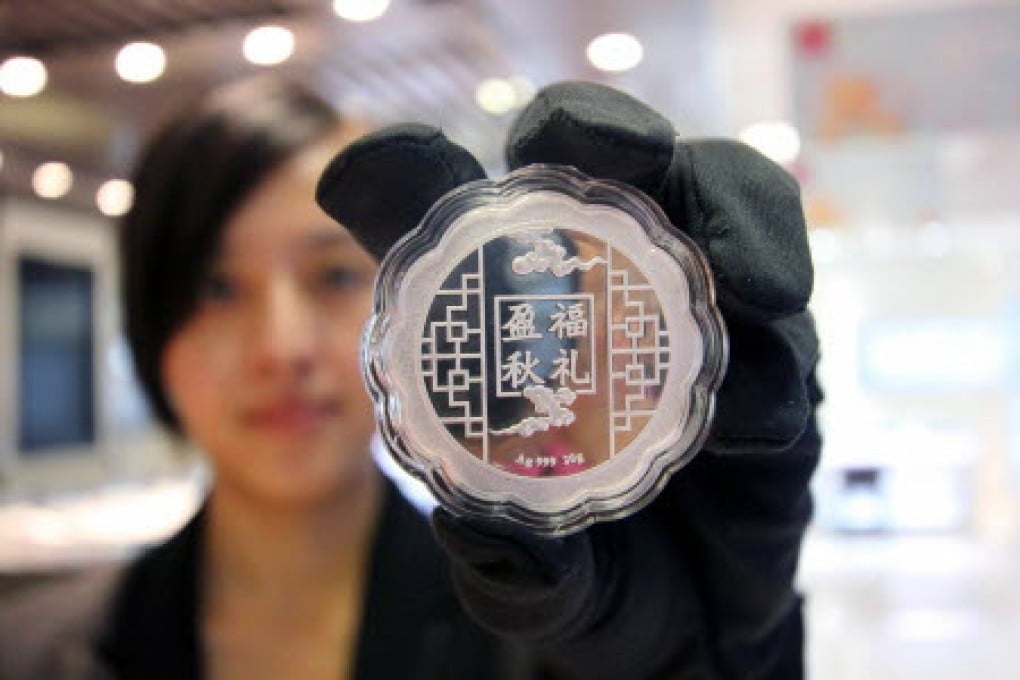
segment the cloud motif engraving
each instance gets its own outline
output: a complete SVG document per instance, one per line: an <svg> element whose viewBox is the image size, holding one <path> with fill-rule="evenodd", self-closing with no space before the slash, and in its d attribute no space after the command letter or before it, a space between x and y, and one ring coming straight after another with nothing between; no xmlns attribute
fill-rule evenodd
<svg viewBox="0 0 1020 680"><path fill-rule="evenodd" d="M577 417L568 407L576 398L575 392L565 387L560 387L554 392L551 388L540 385L529 385L523 389L523 396L532 403L536 412L541 415L527 417L515 424L505 428L491 431L491 435L504 435L515 434L528 437L539 431L546 431L553 427L563 427L572 424Z"/></svg>
<svg viewBox="0 0 1020 680"><path fill-rule="evenodd" d="M548 271L558 277L563 277L577 270L587 271L599 264L605 264L605 260L600 255L585 261L575 256L565 259L567 252L565 248L546 236L536 236L527 240L534 250L514 258L511 265L514 272L521 275L544 272Z"/></svg>

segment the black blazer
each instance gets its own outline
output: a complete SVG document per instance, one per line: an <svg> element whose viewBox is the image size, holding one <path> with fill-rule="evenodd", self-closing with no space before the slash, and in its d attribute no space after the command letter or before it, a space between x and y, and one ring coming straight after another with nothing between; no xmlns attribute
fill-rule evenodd
<svg viewBox="0 0 1020 680"><path fill-rule="evenodd" d="M202 677L198 608L204 511L200 511L179 533L126 566L101 568L22 597L0 617L0 678L7 680L49 680L105 678L174 679ZM353 677L360 679L443 678L517 678L542 676L533 659L479 628L461 608L453 591L446 559L432 537L427 521L414 510L389 483L375 540Z"/></svg>
<svg viewBox="0 0 1020 680"><path fill-rule="evenodd" d="M609 594L593 602L575 638L524 651L477 627L456 598L448 564L428 525L389 484L375 541L353 676L359 680L444 679L628 678L796 680L803 678L801 601L792 585L800 541L812 510L807 484L818 458L819 438L813 423L789 450L735 455L699 454L645 512L591 530L618 533L627 541L612 543L614 571L582 595ZM0 680L88 678L199 678L202 670L198 618L202 511L178 534L125 567L93 571L69 583L43 589L0 616Z"/></svg>

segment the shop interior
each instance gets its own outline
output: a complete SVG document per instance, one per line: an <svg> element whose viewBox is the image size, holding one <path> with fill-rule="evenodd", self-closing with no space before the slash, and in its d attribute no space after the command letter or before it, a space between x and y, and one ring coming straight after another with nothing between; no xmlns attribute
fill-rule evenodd
<svg viewBox="0 0 1020 680"><path fill-rule="evenodd" d="M131 202L130 168L148 132L183 97L258 70L277 69L313 87L343 110L379 123L414 120L438 125L496 175L504 172L501 141L516 113L542 85L566 79L592 80L617 87L656 107L687 137L738 137L785 167L801 184L817 279L812 304L822 344L824 458L814 478L815 517L803 551L798 580L807 600L810 677L825 680L1016 677L1016 642L1020 641L1020 270L1020 79L1020 5L1010 0L564 0L560 2L475 0L213 0L162 3L139 0L36 0L8 3L0 13L0 598L92 563L124 559L175 530L201 501L208 472L185 447L156 428L142 399L120 329L114 229ZM380 450L379 463L395 476L401 473ZM406 480L407 492L429 505L414 482Z"/></svg>

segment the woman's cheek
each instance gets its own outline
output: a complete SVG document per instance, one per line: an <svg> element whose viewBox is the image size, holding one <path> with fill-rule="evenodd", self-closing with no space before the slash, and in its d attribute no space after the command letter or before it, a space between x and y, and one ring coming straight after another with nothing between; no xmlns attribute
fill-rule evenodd
<svg viewBox="0 0 1020 680"><path fill-rule="evenodd" d="M163 365L164 383L171 402L187 434L193 438L201 438L209 427L208 419L219 419L220 400L215 396L223 393L221 365L217 357L206 354L203 350L204 344L193 336L187 334L174 338L165 350Z"/></svg>
<svg viewBox="0 0 1020 680"><path fill-rule="evenodd" d="M349 343L353 342L354 352L357 353L363 329L371 314L372 306L372 292L371 287L365 287L356 294L345 296L334 301L324 312L332 327L334 334L339 334L344 342Z"/></svg>
<svg viewBox="0 0 1020 680"><path fill-rule="evenodd" d="M188 400L201 403L203 409L218 402L217 395L230 394L232 377L236 372L243 348L239 346L243 339L220 323L209 323L198 321L184 328L169 342L165 355L164 367L170 381L188 392Z"/></svg>
<svg viewBox="0 0 1020 680"><path fill-rule="evenodd" d="M335 330L331 344L334 360L344 371L349 377L360 378L360 341L363 322L349 321Z"/></svg>

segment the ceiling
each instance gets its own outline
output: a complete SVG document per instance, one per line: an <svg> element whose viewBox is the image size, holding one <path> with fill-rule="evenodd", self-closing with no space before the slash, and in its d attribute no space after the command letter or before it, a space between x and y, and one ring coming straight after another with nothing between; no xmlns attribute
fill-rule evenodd
<svg viewBox="0 0 1020 680"><path fill-rule="evenodd" d="M25 99L0 95L0 187L10 193L29 193L31 171L42 161L60 160L72 165L76 178L71 193L61 201L92 209L96 188L103 180L127 175L138 147L155 124L191 96L214 85L266 67L252 66L241 57L240 45L249 30L263 24L281 24L295 32L296 50L290 60L275 68L314 87L342 108L365 114L378 121L415 120L441 125L449 136L473 150L490 167L499 166L502 136L513 113L492 116L475 104L474 89L485 78L519 76L539 85L568 77L607 81L629 90L696 129L714 116L704 48L708 0L557 0L394 0L381 20L356 24L337 18L327 0L0 0L0 60L19 53L42 59L49 72L48 86L42 93ZM646 61L631 73L613 76L600 73L588 64L583 53L586 43L601 32L625 30L637 34L645 44ZM125 43L140 40L158 42L168 54L165 75L149 84L130 84L119 79L112 68L116 53Z"/></svg>

